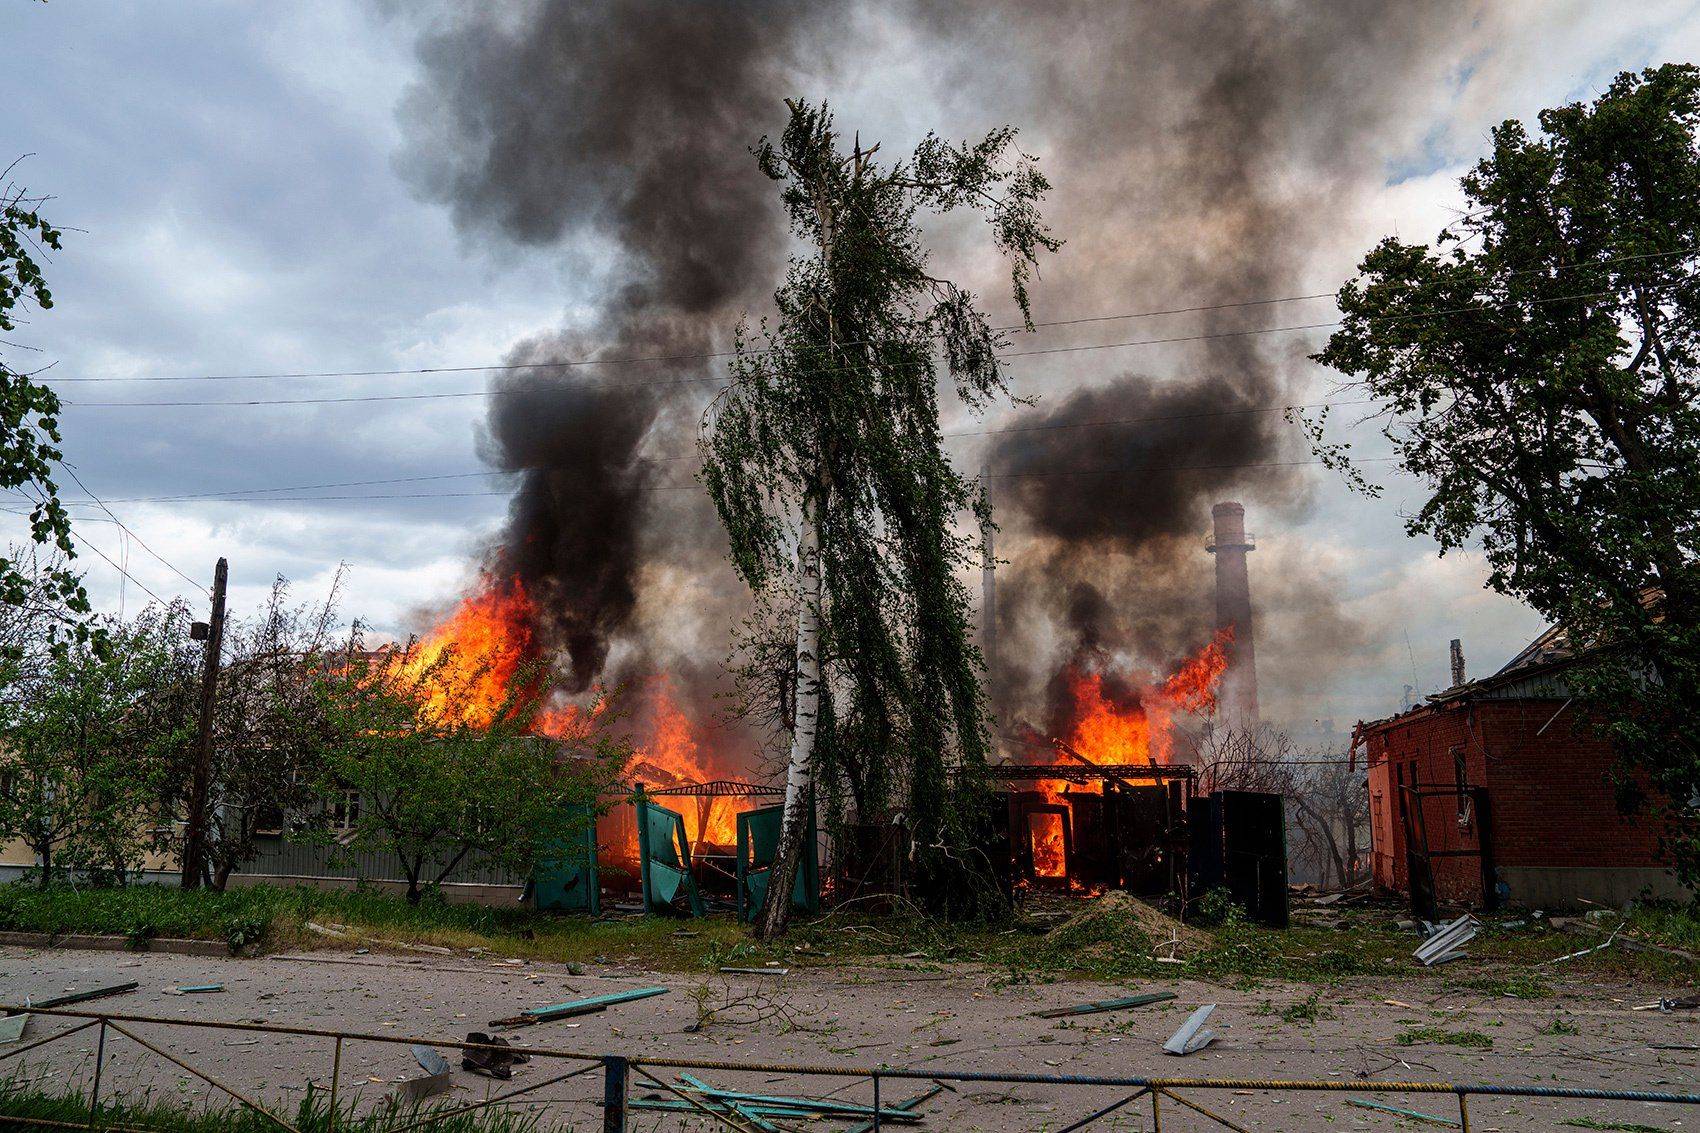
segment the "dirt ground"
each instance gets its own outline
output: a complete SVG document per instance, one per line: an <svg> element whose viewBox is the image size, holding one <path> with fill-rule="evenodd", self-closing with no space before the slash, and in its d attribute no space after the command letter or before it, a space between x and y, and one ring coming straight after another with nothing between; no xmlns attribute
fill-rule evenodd
<svg viewBox="0 0 1700 1133"><path fill-rule="evenodd" d="M85 1008L174 1019L236 1021L450 1039L526 1008L636 987L667 986L669 994L579 1018L500 1032L518 1044L596 1054L833 1066L1361 1082L1364 1090L1345 1095L1227 1089L1187 1093L1248 1129L1416 1128L1408 1120L1345 1105L1350 1096L1456 1118L1454 1098L1376 1093L1373 1083L1404 1080L1550 1084L1700 1092L1700 1011L1631 1010L1677 989L1555 981L1548 997L1528 1001L1458 990L1431 979L1349 980L1320 989L1286 984L1011 982L1007 974L971 966L910 971L891 964L797 970L783 977L652 972L630 965L563 966L458 957L401 957L334 952L238 959L0 948L0 999L10 1002L135 979L141 988ZM148 1040L245 1093L290 1108L308 1086L329 1089L330 1040L154 1026L135 1028ZM1124 1095L1101 1087L964 1083L924 1104L924 1130L1060 1129ZM1476 1097L1469 1106L1474 1130L1700 1128L1700 1107ZM111 1036L102 1092L206 1100L212 1088L124 1038ZM345 1049L339 1090L367 1105L381 1103L397 1081L420 1073L407 1046L356 1041ZM87 1088L95 1041L92 1030L8 1061L12 1081ZM600 1073L525 1095L550 1127L599 1128ZM868 1083L762 1072L702 1072L722 1088L871 1100ZM1159 1045L1199 1003L1215 1003L1215 1044L1184 1059L1163 1055ZM1144 1008L1056 1020L1034 1017L1038 1010L1156 989L1174 991L1176 1000ZM543 1080L569 1067L535 1058L504 1085L459 1070L453 1097L464 1102ZM1093 1126L1126 1130L1151 1128L1149 1102L1141 1101ZM1172 1103L1163 1103L1164 1130L1222 1128ZM679 1116L634 1114L634 1129L685 1128ZM886 1104L920 1091L926 1083L892 1082L883 1087ZM24 1041L45 1037L66 1024L37 1016ZM174 996L176 986L222 982L222 993ZM639 1079L632 1096L660 1093ZM702 1007L719 1010L694 1032Z"/></svg>

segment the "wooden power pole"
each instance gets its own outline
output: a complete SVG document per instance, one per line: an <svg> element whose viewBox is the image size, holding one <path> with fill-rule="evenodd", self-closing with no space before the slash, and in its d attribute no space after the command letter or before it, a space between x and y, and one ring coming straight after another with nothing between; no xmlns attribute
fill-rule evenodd
<svg viewBox="0 0 1700 1133"><path fill-rule="evenodd" d="M206 627L206 645L200 699L198 729L182 857L182 889L199 888L203 879L208 819L207 813L214 754L214 713L222 649L228 568L227 560L221 557L216 564L212 597L211 618Z"/></svg>

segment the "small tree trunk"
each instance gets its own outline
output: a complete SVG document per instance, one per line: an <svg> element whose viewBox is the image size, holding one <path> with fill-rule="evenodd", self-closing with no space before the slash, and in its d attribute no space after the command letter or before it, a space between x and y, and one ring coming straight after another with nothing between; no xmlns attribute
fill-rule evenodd
<svg viewBox="0 0 1700 1133"><path fill-rule="evenodd" d="M411 905L416 905L420 904L422 896L419 880L422 871L423 863L422 861L417 864L405 866L407 877L406 901Z"/></svg>
<svg viewBox="0 0 1700 1133"><path fill-rule="evenodd" d="M757 936L767 940L783 934L788 927L792 906L791 897L808 827L808 809L813 795L814 757L821 692L821 668L819 651L821 578L819 543L819 498L813 491L806 496L797 552L798 581L797 676L792 746L787 771L786 791L780 838L757 928Z"/></svg>

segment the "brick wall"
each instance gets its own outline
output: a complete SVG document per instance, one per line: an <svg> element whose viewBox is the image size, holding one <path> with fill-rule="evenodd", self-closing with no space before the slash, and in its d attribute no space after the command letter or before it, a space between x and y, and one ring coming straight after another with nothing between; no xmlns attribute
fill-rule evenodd
<svg viewBox="0 0 1700 1133"><path fill-rule="evenodd" d="M1641 868L1664 865L1657 851L1657 828L1649 819L1619 815L1607 777L1613 757L1608 745L1593 733L1579 710L1559 699L1488 700L1425 708L1384 723L1368 732L1374 878L1378 887L1402 893L1409 888L1403 819L1410 795L1400 788L1414 784L1430 792L1450 788L1455 792L1422 798L1421 818L1431 852L1478 849L1483 824L1456 792L1460 769L1467 786L1488 788L1491 846L1495 867ZM1473 904L1482 900L1480 859L1470 856L1433 857L1436 890L1442 900Z"/></svg>

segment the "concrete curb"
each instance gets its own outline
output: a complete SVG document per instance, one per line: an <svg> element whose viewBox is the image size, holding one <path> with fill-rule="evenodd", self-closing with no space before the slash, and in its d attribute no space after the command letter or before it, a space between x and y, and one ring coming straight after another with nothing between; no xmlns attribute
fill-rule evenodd
<svg viewBox="0 0 1700 1133"><path fill-rule="evenodd" d="M221 941L166 938L151 939L137 946L128 937L85 934L54 934L35 932L0 931L0 945L40 948L60 948L82 950L156 952L193 956L227 958L232 954L227 943Z"/></svg>

